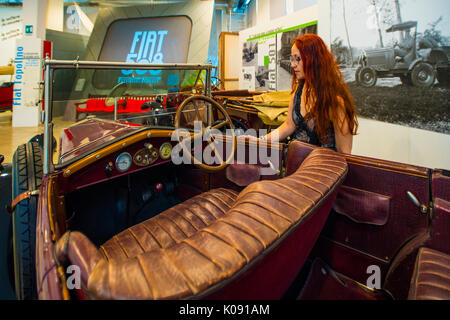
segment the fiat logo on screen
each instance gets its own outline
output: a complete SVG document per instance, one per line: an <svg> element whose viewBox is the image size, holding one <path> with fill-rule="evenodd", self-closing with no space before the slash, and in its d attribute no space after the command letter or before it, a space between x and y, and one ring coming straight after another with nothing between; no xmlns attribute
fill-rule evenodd
<svg viewBox="0 0 450 320"><path fill-rule="evenodd" d="M129 52L127 55L126 62L131 63L163 63L164 57L162 50L164 39L168 32L167 30L162 30L158 31L136 31L134 34L133 41ZM162 70L122 70L122 74L129 75L135 71L138 75L143 75L148 72L152 75L158 75Z"/></svg>

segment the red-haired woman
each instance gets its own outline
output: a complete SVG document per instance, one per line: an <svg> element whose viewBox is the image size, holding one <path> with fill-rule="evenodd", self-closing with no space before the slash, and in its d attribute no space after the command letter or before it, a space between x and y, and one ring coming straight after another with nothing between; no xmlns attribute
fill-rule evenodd
<svg viewBox="0 0 450 320"><path fill-rule="evenodd" d="M276 130L278 134L278 140L282 140L289 136L295 139L312 144L333 149L339 152L351 153L353 137L356 133L358 126L354 103L333 56L321 38L314 34L306 34L296 38L291 49L291 66L294 73L292 81L292 92L286 121ZM264 138L266 139L277 138L273 131Z"/></svg>

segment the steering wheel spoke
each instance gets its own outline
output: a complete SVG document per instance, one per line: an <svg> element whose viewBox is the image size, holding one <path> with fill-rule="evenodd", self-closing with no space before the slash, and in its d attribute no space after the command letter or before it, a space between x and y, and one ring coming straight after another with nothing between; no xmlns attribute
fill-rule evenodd
<svg viewBox="0 0 450 320"><path fill-rule="evenodd" d="M230 122L227 118L226 120L217 124L212 127L212 129L216 129L218 130L227 125L230 125L231 124L231 120Z"/></svg>
<svg viewBox="0 0 450 320"><path fill-rule="evenodd" d="M217 149L215 145L215 141L212 141L209 145L214 153L214 158L216 158L220 164L224 163L224 161L221 154L218 149Z"/></svg>
<svg viewBox="0 0 450 320"><path fill-rule="evenodd" d="M200 95L196 95L188 98L179 106L175 118L175 130L181 129L181 116L185 111L195 112L195 120L202 122L201 129L202 133L196 132L189 138L185 138L183 142L183 150L188 153L193 163L197 166L207 171L218 171L223 169L234 159L234 155L236 148L236 143L234 127L230 117L225 108L214 100L206 96ZM192 149L187 147L187 143L200 138L200 135L202 139L206 139L207 145L214 153L214 157L221 163L217 166L207 164L199 161L192 153ZM216 139L208 132L213 129L217 130L227 125L231 128L232 140L232 146L230 155L224 160L224 155L219 152L219 148L214 144L218 143L222 143L228 139ZM217 114L212 111L217 108L219 112L224 115L225 119L211 127L212 119L213 114ZM189 104L193 105L194 110L186 108ZM206 111L206 118L202 116L201 111ZM198 154L198 150L194 150L194 154ZM207 108L206 110L202 110L201 108ZM208 121L205 125L204 121Z"/></svg>
<svg viewBox="0 0 450 320"><path fill-rule="evenodd" d="M194 106L195 114L195 120L200 121L202 121L202 127L204 127L203 123L199 110L198 106L195 100L192 101L192 102Z"/></svg>

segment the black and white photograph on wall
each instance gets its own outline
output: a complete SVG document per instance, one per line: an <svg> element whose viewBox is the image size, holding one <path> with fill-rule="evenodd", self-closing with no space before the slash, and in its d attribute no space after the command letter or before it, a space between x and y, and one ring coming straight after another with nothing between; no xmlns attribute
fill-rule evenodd
<svg viewBox="0 0 450 320"><path fill-rule="evenodd" d="M315 24L288 31L277 34L277 46L278 50L277 57L277 90L279 91L290 90L291 88L292 72L290 62L291 49L294 39L299 36L305 34L310 33L317 34L317 23Z"/></svg>
<svg viewBox="0 0 450 320"><path fill-rule="evenodd" d="M248 41L244 42L242 52L242 65L243 83L245 88L250 91L254 91L256 88L256 70L258 62L258 40Z"/></svg>
<svg viewBox="0 0 450 320"><path fill-rule="evenodd" d="M242 64L243 83L245 88L249 90L264 91L277 91L276 82L276 34L271 35L263 35L248 39L243 45L242 54L243 63Z"/></svg>
<svg viewBox="0 0 450 320"><path fill-rule="evenodd" d="M256 79L255 88L258 91L277 91L276 76L277 71L276 58L277 51L276 48L276 33L271 35L265 36L258 39L258 64L255 75Z"/></svg>
<svg viewBox="0 0 450 320"><path fill-rule="evenodd" d="M331 47L355 101L358 115L362 117L395 124L447 134L450 134L449 73L450 69L450 20L448 14L448 0L423 1L419 0L331 0Z"/></svg>

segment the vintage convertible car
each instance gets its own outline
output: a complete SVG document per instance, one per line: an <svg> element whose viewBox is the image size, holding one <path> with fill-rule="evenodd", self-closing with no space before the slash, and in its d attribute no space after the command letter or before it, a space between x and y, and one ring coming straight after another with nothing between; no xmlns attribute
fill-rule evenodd
<svg viewBox="0 0 450 320"><path fill-rule="evenodd" d="M62 299L433 299L450 299L449 265L450 181L449 172L338 153L299 142L275 143L236 134L226 109L210 97L210 65L164 65L58 61L46 60L46 98L44 147L32 142L17 148L13 163L13 202L9 210L13 213L15 285L17 298ZM96 79L95 73L101 71L103 79L111 80L110 90L122 70L138 70L133 80L136 94L157 95L179 103L158 113L143 110L121 116L112 111L110 119L90 117L61 130L57 153L54 149L51 136L55 133L51 84L55 72L76 67L83 79ZM187 74L205 72L204 94L180 95L177 89ZM145 71L154 71L158 79L137 80Z"/></svg>

